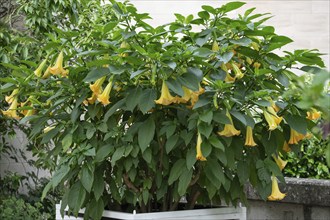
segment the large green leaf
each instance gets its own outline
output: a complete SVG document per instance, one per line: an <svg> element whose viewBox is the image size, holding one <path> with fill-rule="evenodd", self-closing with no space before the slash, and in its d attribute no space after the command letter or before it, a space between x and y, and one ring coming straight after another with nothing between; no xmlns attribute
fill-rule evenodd
<svg viewBox="0 0 330 220"><path fill-rule="evenodd" d="M304 117L297 115L286 115L285 118L286 122L290 125L290 127L299 133L303 134L305 135L307 131L307 119Z"/></svg>
<svg viewBox="0 0 330 220"><path fill-rule="evenodd" d="M93 190L96 201L98 201L102 195L104 191L105 186L103 176L103 172L101 171L97 171L99 172L95 172L94 177Z"/></svg>
<svg viewBox="0 0 330 220"><path fill-rule="evenodd" d="M91 189L93 184L94 178L93 172L94 171L90 170L89 166L85 165L84 165L81 171L81 177L80 179L82 184L86 190L87 192L91 192Z"/></svg>
<svg viewBox="0 0 330 220"><path fill-rule="evenodd" d="M84 202L86 196L86 192L83 186L80 181L79 181L75 183L70 189L68 197L68 202L69 208L73 210L74 214L77 215L79 210L81 209L82 205Z"/></svg>
<svg viewBox="0 0 330 220"><path fill-rule="evenodd" d="M192 177L193 171L193 169L190 169L189 171L185 169L181 176L179 177L178 190L179 195L182 196L186 194L186 191L188 187Z"/></svg>
<svg viewBox="0 0 330 220"><path fill-rule="evenodd" d="M140 109L144 114L150 110L155 106L155 101L157 97L156 92L154 89L145 89L144 91L143 89L141 96L140 95L140 100L139 107Z"/></svg>
<svg viewBox="0 0 330 220"><path fill-rule="evenodd" d="M63 165L59 168L61 169L56 170L54 176L53 174L52 181L51 179L53 189L58 185L69 172L70 171L70 167L67 165Z"/></svg>
<svg viewBox="0 0 330 220"><path fill-rule="evenodd" d="M139 127L138 134L138 141L140 148L142 152L143 153L153 139L154 138L155 130L155 123L153 118L151 117L150 117Z"/></svg>
<svg viewBox="0 0 330 220"><path fill-rule="evenodd" d="M85 82L90 82L95 81L100 78L106 75L110 74L110 69L108 68L102 67L98 67L94 69L89 72L87 76L82 80Z"/></svg>
<svg viewBox="0 0 330 220"><path fill-rule="evenodd" d="M173 148L176 144L179 139L179 135L173 135L168 138L167 139L165 146L166 152L167 153L169 153Z"/></svg>
<svg viewBox="0 0 330 220"><path fill-rule="evenodd" d="M183 159L178 159L180 160L176 161L171 169L170 174L168 180L168 184L170 185L174 184L172 183L177 180L181 175L184 170L186 170L186 161Z"/></svg>

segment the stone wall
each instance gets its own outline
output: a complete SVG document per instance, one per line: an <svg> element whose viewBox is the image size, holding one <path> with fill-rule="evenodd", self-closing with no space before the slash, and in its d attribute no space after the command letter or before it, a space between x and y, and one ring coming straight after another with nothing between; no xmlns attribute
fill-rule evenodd
<svg viewBox="0 0 330 220"><path fill-rule="evenodd" d="M303 179L293 178L286 178L286 185L282 184L279 185L282 192L284 192L288 195L282 200L277 202L261 201L260 199L251 187L247 187L249 203L247 218L253 220L262 219L266 220L267 219L300 220L330 220L330 180Z"/></svg>

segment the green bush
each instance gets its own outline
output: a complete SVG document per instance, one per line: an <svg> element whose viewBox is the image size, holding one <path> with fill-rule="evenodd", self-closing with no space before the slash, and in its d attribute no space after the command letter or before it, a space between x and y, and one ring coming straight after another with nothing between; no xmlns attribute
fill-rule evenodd
<svg viewBox="0 0 330 220"><path fill-rule="evenodd" d="M304 142L298 150L298 152L292 152L288 153L287 158L288 163L284 170L284 175L288 177L307 178L326 179L330 179L329 169L326 163L326 154L327 146L330 140L318 140L315 138L311 138L313 139L305 140Z"/></svg>
<svg viewBox="0 0 330 220"><path fill-rule="evenodd" d="M41 207L42 209L42 204L38 202L38 203L33 204L33 205L23 200L23 199L12 196L4 200L0 203L0 219L3 220L45 220L50 218L52 216L48 213L40 212Z"/></svg>

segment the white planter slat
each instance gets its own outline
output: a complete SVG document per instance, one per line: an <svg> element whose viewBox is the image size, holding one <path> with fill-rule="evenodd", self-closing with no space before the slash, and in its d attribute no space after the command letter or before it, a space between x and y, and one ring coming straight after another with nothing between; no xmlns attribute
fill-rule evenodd
<svg viewBox="0 0 330 220"><path fill-rule="evenodd" d="M193 220L191 219L206 220L224 220L233 219L242 220L246 220L246 207L236 207L238 208L230 207L225 207L223 208L219 208L201 209L193 210L173 211L165 212L143 213L136 214L134 213L126 213L114 211L104 211L102 216L115 219L139 220L150 219L165 220L184 219ZM56 206L56 220L83 220L82 216L77 218L65 215L63 219L60 214L60 206L58 203ZM78 212L82 215L84 212L84 208Z"/></svg>

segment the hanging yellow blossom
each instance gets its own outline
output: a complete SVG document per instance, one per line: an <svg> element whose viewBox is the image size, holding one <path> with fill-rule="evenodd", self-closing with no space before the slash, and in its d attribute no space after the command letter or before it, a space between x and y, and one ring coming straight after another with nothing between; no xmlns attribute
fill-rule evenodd
<svg viewBox="0 0 330 220"><path fill-rule="evenodd" d="M9 108L7 108L9 109L5 111L1 110L2 114L8 117L14 118L16 119L20 119L20 118L17 114L17 109L16 111L18 104L17 97L15 97L12 102Z"/></svg>
<svg viewBox="0 0 330 220"><path fill-rule="evenodd" d="M49 69L50 73L56 75L62 75L63 77L67 76L67 75L69 71L64 69L63 66L63 59L64 59L63 55L63 51L61 51L57 58L55 65Z"/></svg>
<svg viewBox="0 0 330 220"><path fill-rule="evenodd" d="M273 100L270 100L271 107L273 108L275 112L278 112L280 109L275 103Z"/></svg>
<svg viewBox="0 0 330 220"><path fill-rule="evenodd" d="M196 103L199 99L199 95L203 94L205 91L205 89L200 86L199 85L199 89L198 91L194 91L190 94L191 98L190 99L191 104L192 105L188 106L192 108Z"/></svg>
<svg viewBox="0 0 330 220"><path fill-rule="evenodd" d="M92 96L83 101L84 104L86 105L90 104L94 104L97 99L97 95L94 93L93 92Z"/></svg>
<svg viewBox="0 0 330 220"><path fill-rule="evenodd" d="M50 77L51 73L50 70L51 66L48 66L42 77L42 79L46 79Z"/></svg>
<svg viewBox="0 0 330 220"><path fill-rule="evenodd" d="M179 103L187 103L191 98L191 96L193 92L189 89L184 86L182 88L184 92L184 96L180 97L176 96L175 98L174 96L174 101L172 102Z"/></svg>
<svg viewBox="0 0 330 220"><path fill-rule="evenodd" d="M318 111L314 108L311 109L311 110L307 112L307 116L306 118L310 120L315 120L319 118L320 118L321 114L322 113Z"/></svg>
<svg viewBox="0 0 330 220"><path fill-rule="evenodd" d="M197 142L196 146L196 150L197 154L196 155L196 159L202 161L206 161L206 159L203 155L201 150L201 146L202 142L201 134L198 132Z"/></svg>
<svg viewBox="0 0 330 220"><path fill-rule="evenodd" d="M113 79L113 75L110 79L109 83L108 84L105 88L103 92L97 96L97 100L103 104L103 105L107 105L110 104L109 97L110 99L110 94L112 87Z"/></svg>
<svg viewBox="0 0 330 220"><path fill-rule="evenodd" d="M9 104L11 104L13 101L16 95L18 94L19 90L20 89L14 89L11 94L12 95L6 96L5 97L5 101Z"/></svg>
<svg viewBox="0 0 330 220"><path fill-rule="evenodd" d="M212 46L212 51L215 52L219 51L219 46L216 40L214 40Z"/></svg>
<svg viewBox="0 0 330 220"><path fill-rule="evenodd" d="M97 95L101 93L102 91L102 85L104 82L106 78L106 76L104 76L95 81L95 83L90 85L90 88L93 93L93 94Z"/></svg>
<svg viewBox="0 0 330 220"><path fill-rule="evenodd" d="M229 137L234 136L238 136L240 133L240 131L235 128L233 124L232 119L230 115L228 110L226 110L226 115L230 120L230 124L225 124L224 130L220 132L217 133L221 136Z"/></svg>
<svg viewBox="0 0 330 220"><path fill-rule="evenodd" d="M226 76L224 80L224 81L228 83L232 83L236 81L235 80L236 78L231 76L226 65L223 63L221 65L221 69L226 72Z"/></svg>
<svg viewBox="0 0 330 220"><path fill-rule="evenodd" d="M233 70L235 73L235 78L239 79L243 78L244 75L239 68L235 63L231 63Z"/></svg>
<svg viewBox="0 0 330 220"><path fill-rule="evenodd" d="M298 144L298 142L306 137L307 136L302 134L300 133L299 133L295 130L291 128L290 133L290 138L288 144Z"/></svg>
<svg viewBox="0 0 330 220"><path fill-rule="evenodd" d="M267 107L267 110L264 110L263 112L266 120L269 126L269 130L275 130L278 126L282 120L284 118L277 116L277 115L275 111L272 107Z"/></svg>
<svg viewBox="0 0 330 220"><path fill-rule="evenodd" d="M160 97L158 100L155 100L156 105L157 104L165 105L169 105L176 101L176 98L171 95L169 90L166 84L165 79L162 84L161 96Z"/></svg>
<svg viewBox="0 0 330 220"><path fill-rule="evenodd" d="M34 73L37 77L41 77L42 75L42 70L43 70L45 65L47 61L47 59L44 59L43 61L39 66L34 72Z"/></svg>
<svg viewBox="0 0 330 220"><path fill-rule="evenodd" d="M254 140L253 137L252 127L248 126L247 125L246 137L245 146L255 146L257 145Z"/></svg>
<svg viewBox="0 0 330 220"><path fill-rule="evenodd" d="M280 192L278 185L277 178L274 176L272 176L272 192L270 196L269 195L268 200L273 201L281 200L287 195L285 194Z"/></svg>
<svg viewBox="0 0 330 220"><path fill-rule="evenodd" d="M276 163L280 169L281 170L283 170L287 163L287 161L282 160L279 155L273 155L273 157Z"/></svg>
<svg viewBox="0 0 330 220"><path fill-rule="evenodd" d="M282 149L284 152L290 152L291 150L291 149L286 141L285 141L283 146Z"/></svg>

